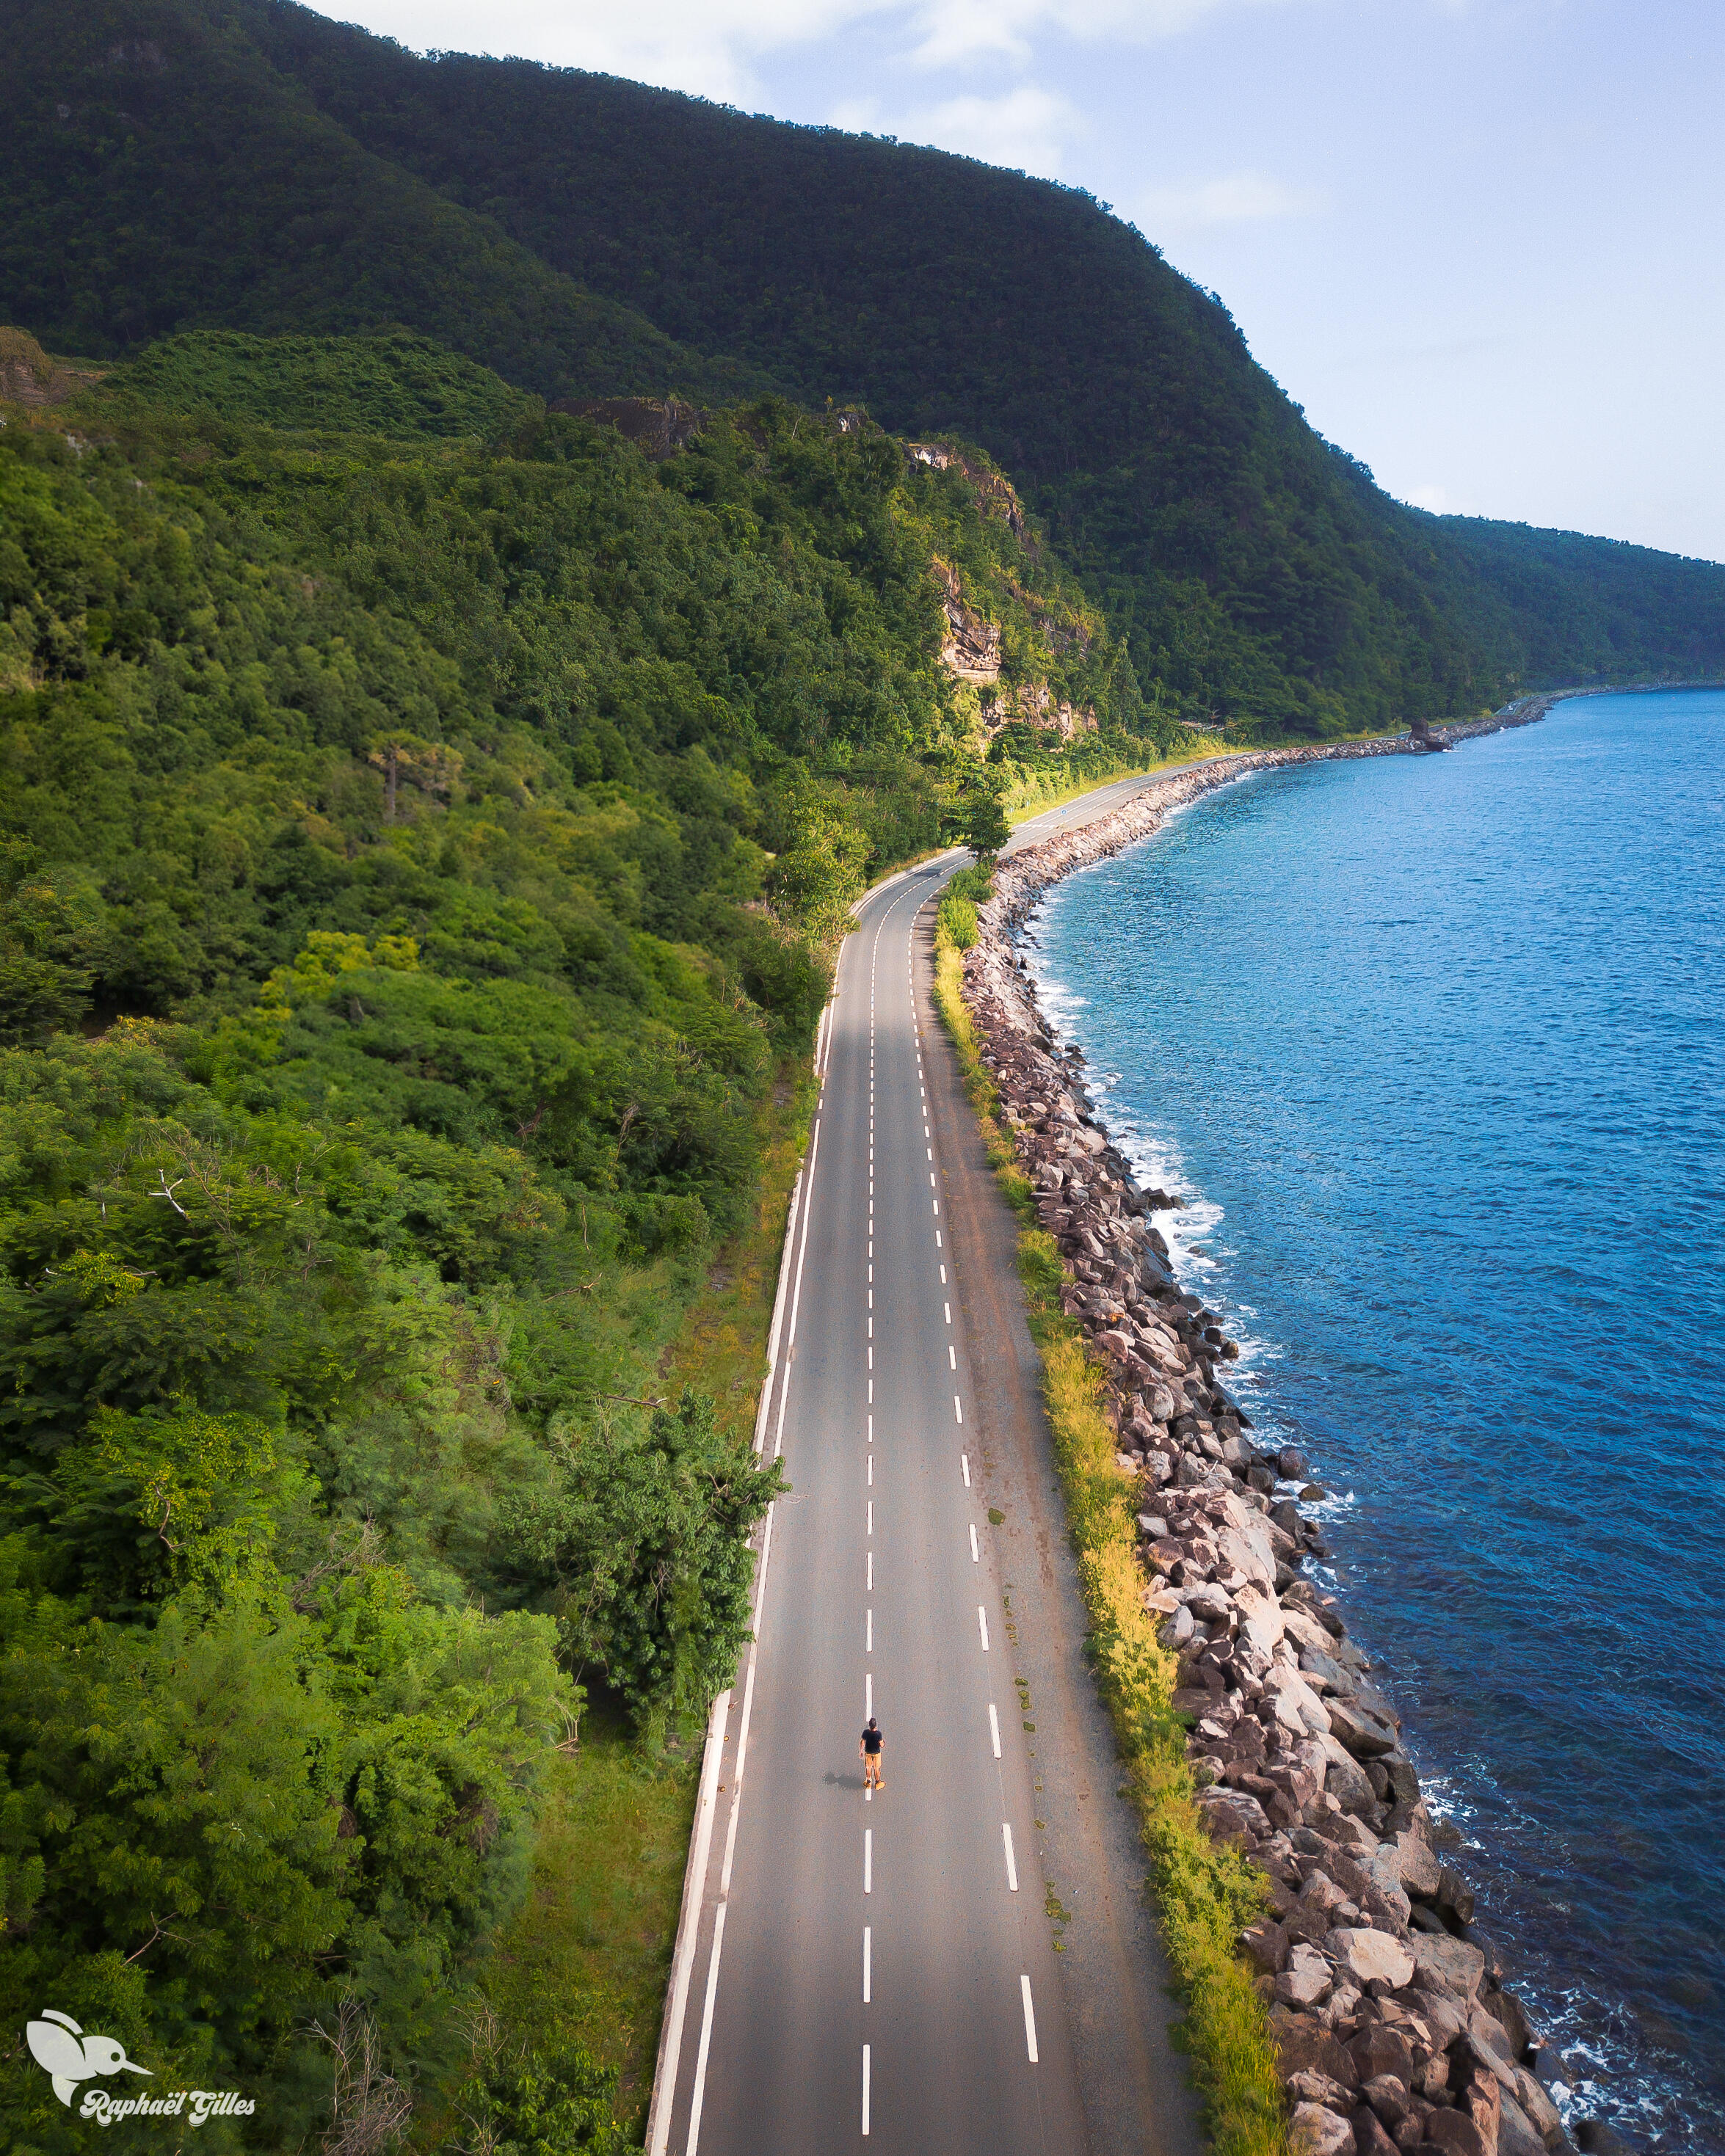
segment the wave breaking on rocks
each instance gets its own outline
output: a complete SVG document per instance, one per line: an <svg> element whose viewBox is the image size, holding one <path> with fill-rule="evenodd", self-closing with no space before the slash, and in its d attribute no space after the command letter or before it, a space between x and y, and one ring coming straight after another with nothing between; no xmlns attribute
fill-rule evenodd
<svg viewBox="0 0 1725 2156"><path fill-rule="evenodd" d="M1171 810L1254 770L1341 756L1410 752L1398 740L1260 753L1168 778L1094 824L1002 855L964 967L964 995L1043 1224L1058 1243L1066 1276L1062 1306L1081 1323L1105 1371L1105 1409L1135 1489L1145 1605L1160 1613L1161 1644L1179 1656L1175 1706L1189 1722L1188 1755L1207 1830L1243 1847L1269 1880L1269 1912L1239 1942L1256 1969L1291 2107L1290 2143L1297 2156L1541 2156L1573 2150L1554 2093L1565 2087L1562 2066L1509 1989L1496 1947L1474 1924L1474 1893L1445 1856L1460 1838L1431 1814L1403 1743L1402 1722L1332 1596L1305 1575L1307 1560L1329 1555L1307 1506L1326 1496L1296 1450L1262 1448L1223 1375L1239 1351L1197 1296L1182 1288L1154 1215L1182 1202L1165 1191L1141 1189L1128 1162L1094 1117L1077 1049L1062 1050L1043 1016L1017 942L1034 906L1050 884L1154 831ZM1553 699L1541 696L1470 726L1439 730L1445 742L1542 717ZM1588 2156L1616 2156L1625 2144L1591 2120L1576 2129Z"/></svg>

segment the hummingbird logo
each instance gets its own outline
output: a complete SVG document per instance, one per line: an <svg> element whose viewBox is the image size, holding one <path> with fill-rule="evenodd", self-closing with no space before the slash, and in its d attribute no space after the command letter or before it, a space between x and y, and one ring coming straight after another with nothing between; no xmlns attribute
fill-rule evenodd
<svg viewBox="0 0 1725 2156"><path fill-rule="evenodd" d="M122 2069L147 2076L152 2072L126 2058L123 2046L106 2035L84 2034L77 2022L52 2010L45 2010L42 2019L28 2023L26 2031L29 2049L37 2063L51 2076L54 2090L64 2106L69 2106L76 2084L94 2076L110 2076Z"/></svg>

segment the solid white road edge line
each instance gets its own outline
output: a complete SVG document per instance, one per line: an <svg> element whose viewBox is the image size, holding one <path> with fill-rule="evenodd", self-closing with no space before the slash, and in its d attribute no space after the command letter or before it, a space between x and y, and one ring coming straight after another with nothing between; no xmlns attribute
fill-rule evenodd
<svg viewBox="0 0 1725 2156"><path fill-rule="evenodd" d="M715 1999L726 1905L721 1901L715 1918L714 1939L705 1999L691 2110L689 2134L686 2146L686 2156L696 2156Z"/></svg>
<svg viewBox="0 0 1725 2156"><path fill-rule="evenodd" d="M717 1784L731 1693L728 1689L714 1701L710 1713L703 1767L695 1833L691 1844L674 1956L671 1992L665 2016L651 2103L647 2147L650 2156L664 2156L668 2146L676 2079L714 1821Z"/></svg>

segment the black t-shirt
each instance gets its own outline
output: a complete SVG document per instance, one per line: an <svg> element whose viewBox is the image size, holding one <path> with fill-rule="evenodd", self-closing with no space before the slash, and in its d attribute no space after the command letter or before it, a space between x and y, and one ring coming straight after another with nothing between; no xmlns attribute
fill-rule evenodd
<svg viewBox="0 0 1725 2156"><path fill-rule="evenodd" d="M863 1749L868 1755L878 1755L883 1751L883 1732L876 1728L864 1730L862 1738Z"/></svg>

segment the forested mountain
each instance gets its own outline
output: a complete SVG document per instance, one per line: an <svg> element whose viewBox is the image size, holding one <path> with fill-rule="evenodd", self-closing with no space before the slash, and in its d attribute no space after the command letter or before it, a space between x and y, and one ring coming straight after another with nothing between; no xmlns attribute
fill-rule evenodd
<svg viewBox="0 0 1725 2156"><path fill-rule="evenodd" d="M399 319L545 395L646 389L730 397L774 382L807 404L859 402L893 432L955 434L981 444L1009 473L1127 641L1140 683L1182 708L1306 733L1469 711L1537 680L1715 674L1725 668L1725 571L1576 539L1430 517L1388 500L1357 463L1320 439L1250 355L1222 303L1171 270L1153 246L1082 193L931 151L765 121L629 83L515 62L420 57L279 0L11 0L0 166L14 213L0 240L0 311L62 348L111 354L182 324L355 328Z"/></svg>

